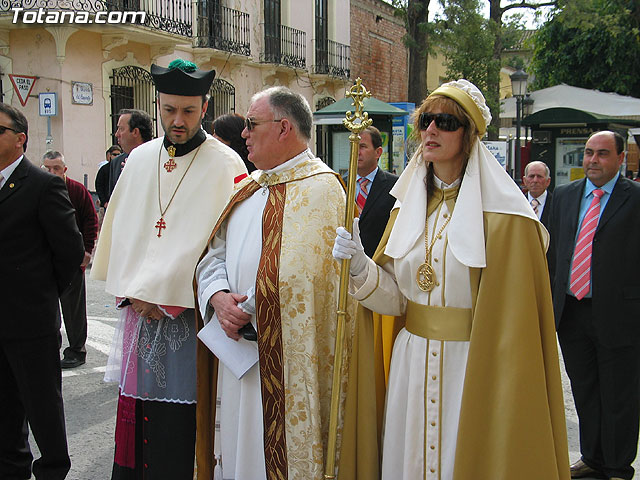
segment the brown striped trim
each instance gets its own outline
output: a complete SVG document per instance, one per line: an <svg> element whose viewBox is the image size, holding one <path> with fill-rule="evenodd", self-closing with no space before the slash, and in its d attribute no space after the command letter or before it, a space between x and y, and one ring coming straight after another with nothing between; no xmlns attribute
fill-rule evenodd
<svg viewBox="0 0 640 480"><path fill-rule="evenodd" d="M262 251L256 279L256 315L258 330L259 361L263 412L265 465L267 480L286 480L288 475L285 427L285 407L282 330L279 291L279 267L286 188L286 184L269 185L269 196L264 210L262 224Z"/></svg>

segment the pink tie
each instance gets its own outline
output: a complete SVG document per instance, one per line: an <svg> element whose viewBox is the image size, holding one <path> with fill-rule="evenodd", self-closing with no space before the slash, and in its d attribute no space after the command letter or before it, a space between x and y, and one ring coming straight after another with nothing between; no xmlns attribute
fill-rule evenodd
<svg viewBox="0 0 640 480"><path fill-rule="evenodd" d="M592 245L600 214L600 200L604 192L600 189L596 189L592 192L594 197L584 218L581 226L574 252L572 268L570 279L570 290L579 301L589 292L590 288Z"/></svg>
<svg viewBox="0 0 640 480"><path fill-rule="evenodd" d="M360 187L360 191L356 199L356 203L361 213L363 211L367 197L368 193L366 187L369 181L366 177L361 177L358 181Z"/></svg>

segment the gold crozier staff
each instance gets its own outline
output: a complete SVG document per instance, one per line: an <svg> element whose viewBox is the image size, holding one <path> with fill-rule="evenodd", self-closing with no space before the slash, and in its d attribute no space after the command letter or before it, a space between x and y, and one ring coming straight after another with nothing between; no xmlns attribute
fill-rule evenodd
<svg viewBox="0 0 640 480"><path fill-rule="evenodd" d="M337 313L337 326L335 344L329 428L325 474L325 479L336 479L335 470L336 448L340 392L340 373L342 369L347 296L348 290L350 259L343 259L341 267L338 308ZM359 134L374 122L368 118L368 113L363 111L363 105L364 99L370 97L371 93L362 85L361 79L357 78L355 84L344 95L353 99L352 104L355 108L355 112L347 111L343 120L343 125L353 133L349 136L350 146L350 159L344 224L350 233L354 215L355 199L355 184L359 145L361 138Z"/></svg>

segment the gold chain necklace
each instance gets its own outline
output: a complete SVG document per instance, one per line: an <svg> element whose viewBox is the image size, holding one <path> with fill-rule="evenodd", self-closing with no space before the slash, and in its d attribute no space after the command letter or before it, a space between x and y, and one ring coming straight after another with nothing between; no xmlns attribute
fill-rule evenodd
<svg viewBox="0 0 640 480"><path fill-rule="evenodd" d="M436 241L441 238L442 232L448 224L451 218L451 214L442 225L437 234L434 236L430 245L428 241L428 213L425 222L425 247L426 251L425 258L425 262L418 267L416 278L417 285L423 292L430 292L438 284L436 280L436 275L434 270L430 263L432 249Z"/></svg>
<svg viewBox="0 0 640 480"><path fill-rule="evenodd" d="M173 193L170 198L168 203L164 209L162 209L161 202L160 179L161 158L162 144L160 147L158 159L158 204L161 215L154 228L158 229L157 237L161 237L162 229L166 229L167 225L163 217L167 211L171 204L181 184L194 161L197 156L202 145L202 143L198 148L178 183Z"/></svg>

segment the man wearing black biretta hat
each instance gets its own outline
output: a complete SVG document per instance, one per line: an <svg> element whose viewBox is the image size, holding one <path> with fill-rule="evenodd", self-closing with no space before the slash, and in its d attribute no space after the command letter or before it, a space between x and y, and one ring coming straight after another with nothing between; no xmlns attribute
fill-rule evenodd
<svg viewBox="0 0 640 480"><path fill-rule="evenodd" d="M199 70L194 63L179 59L171 62L167 68L152 65L151 72L157 88L161 123L166 135L136 147L131 153L112 196L104 221L92 269L92 277L106 281L106 290L120 299L120 318L114 341L123 348L112 348L105 380L119 382L120 388L116 428L116 445L112 479L145 478L187 479L193 477L196 403L195 362L196 332L192 278L200 253L205 249L209 235L232 192L235 179L246 176L245 164L234 151L203 131L201 122L207 110L207 94L215 75L214 71Z"/></svg>

